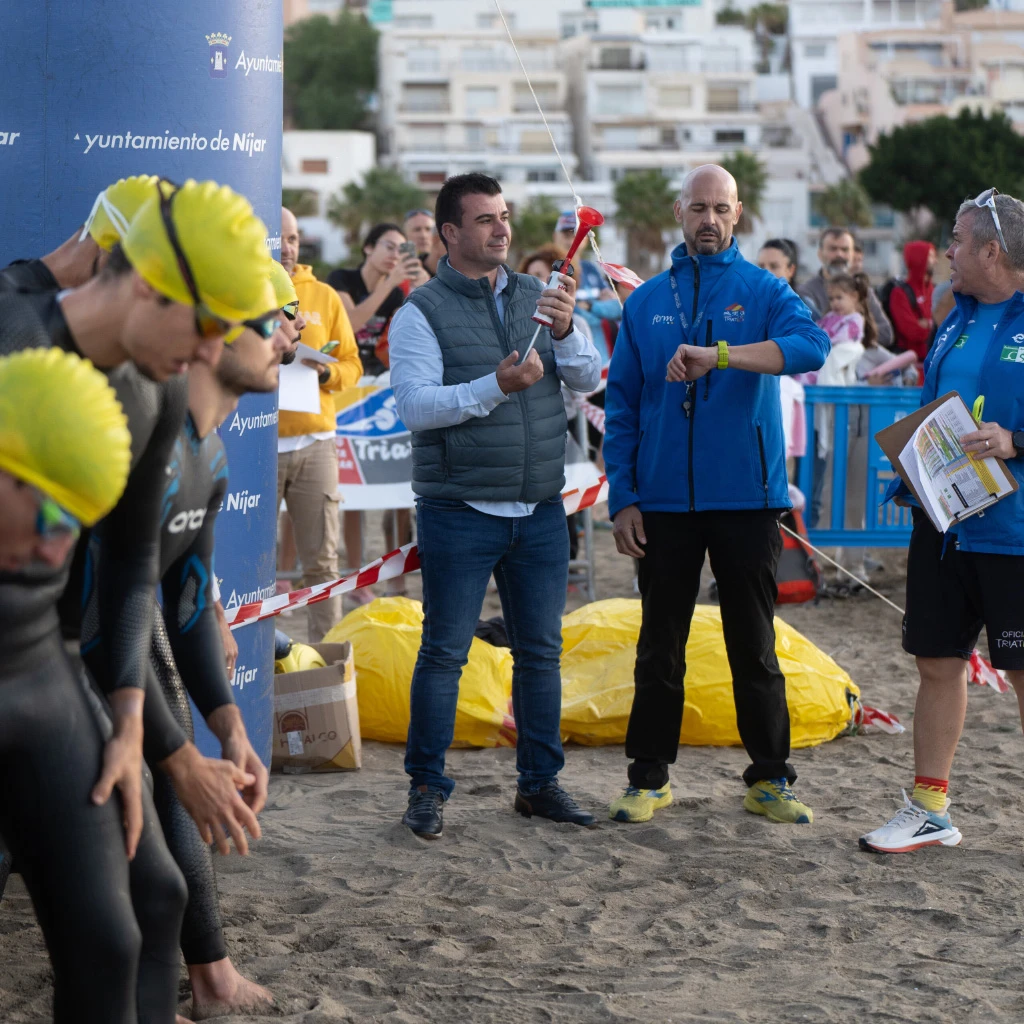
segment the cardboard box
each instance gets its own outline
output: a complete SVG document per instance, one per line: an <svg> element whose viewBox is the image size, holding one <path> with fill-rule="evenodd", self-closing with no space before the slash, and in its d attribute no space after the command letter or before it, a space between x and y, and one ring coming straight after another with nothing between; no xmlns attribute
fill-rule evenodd
<svg viewBox="0 0 1024 1024"><path fill-rule="evenodd" d="M324 668L275 675L273 769L291 773L346 770L361 768L361 742L353 655L350 642L312 644L328 665Z"/></svg>

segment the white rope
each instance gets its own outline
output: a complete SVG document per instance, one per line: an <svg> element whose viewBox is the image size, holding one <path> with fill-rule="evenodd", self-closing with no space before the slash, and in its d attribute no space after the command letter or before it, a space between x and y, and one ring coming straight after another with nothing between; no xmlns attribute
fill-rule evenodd
<svg viewBox="0 0 1024 1024"><path fill-rule="evenodd" d="M514 39L499 0L494 0L495 6L524 75L542 121L548 134L555 153L558 159L571 191L575 205L578 209L583 204L581 197L576 193L573 182L559 149L553 133L536 93L529 75Z"/></svg>
<svg viewBox="0 0 1024 1024"><path fill-rule="evenodd" d="M515 41L499 0L494 0L495 7L504 27L510 44L520 65L540 117L548 134L554 151L570 189L576 211L585 204L577 192L568 169L559 149L557 142L535 90L531 79ZM591 245L598 263L604 263L597 241L595 232L592 228L589 233ZM615 286L615 282L607 272L601 269L621 308L622 301Z"/></svg>
<svg viewBox="0 0 1024 1024"><path fill-rule="evenodd" d="M870 586L867 581L857 576L824 553L795 531L780 523L781 529L792 536L801 544L825 560L837 569L853 579L871 593L902 615L906 612L889 599Z"/></svg>

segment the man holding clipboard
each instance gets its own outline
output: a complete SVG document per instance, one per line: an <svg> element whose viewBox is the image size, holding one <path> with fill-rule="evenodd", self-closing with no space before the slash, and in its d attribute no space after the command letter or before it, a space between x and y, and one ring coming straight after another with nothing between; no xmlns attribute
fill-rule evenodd
<svg viewBox="0 0 1024 1024"><path fill-rule="evenodd" d="M913 506L914 528L908 554L906 613L903 624L903 649L916 656L920 679L914 721L915 783L913 794L891 821L860 839L862 848L878 852L908 852L930 845L957 846L963 837L949 816L948 780L967 707L967 660L985 626L993 666L1006 671L1024 715L1024 488L1024 344L1024 295L1018 289L1024 269L1024 202L990 189L960 206L948 252L956 304L940 329L926 363L921 406L942 405L936 398L956 391L979 422L976 429L960 434L955 440L983 480L1000 480L998 500L982 502L983 511L973 515L967 499L944 534L933 525L935 510L926 515L904 478L895 478L885 498ZM914 479L891 441L900 423L880 434L878 440L907 479ZM901 434L915 433L909 425Z"/></svg>

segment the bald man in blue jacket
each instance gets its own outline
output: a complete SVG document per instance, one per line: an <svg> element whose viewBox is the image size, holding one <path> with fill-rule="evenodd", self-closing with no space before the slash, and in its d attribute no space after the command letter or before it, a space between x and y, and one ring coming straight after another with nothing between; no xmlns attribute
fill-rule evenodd
<svg viewBox="0 0 1024 1024"><path fill-rule="evenodd" d="M642 822L673 801L667 767L676 760L684 703L685 648L705 557L709 555L718 586L725 642L732 675L739 733L752 762L745 773L745 809L783 823L811 823L812 811L794 796L786 684L776 657L774 624L775 573L782 542L777 517L790 507L778 376L820 369L831 344L788 284L744 260L732 235L742 210L734 178L720 166L707 164L688 173L674 211L685 241L673 251L671 268L639 287L627 301L607 380L605 453L617 550L638 560L643 619L637 650L634 699L627 733L628 787L609 809L613 821Z"/></svg>

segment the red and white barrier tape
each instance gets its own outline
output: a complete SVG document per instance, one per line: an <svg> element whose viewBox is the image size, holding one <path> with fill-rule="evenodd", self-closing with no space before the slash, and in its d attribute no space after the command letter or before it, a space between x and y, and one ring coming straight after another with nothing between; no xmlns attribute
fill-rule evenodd
<svg viewBox="0 0 1024 1024"><path fill-rule="evenodd" d="M968 681L980 685L987 685L1000 693L1007 693L1011 687L1004 672L996 669L975 649L971 654L968 663Z"/></svg>
<svg viewBox="0 0 1024 1024"><path fill-rule="evenodd" d="M859 732L868 732L876 730L893 735L903 733L905 729L896 716L882 710L858 702L854 710L853 723Z"/></svg>
<svg viewBox="0 0 1024 1024"><path fill-rule="evenodd" d="M601 407L584 400L582 403L582 410L588 422L602 435L605 433L605 410Z"/></svg>
<svg viewBox="0 0 1024 1024"><path fill-rule="evenodd" d="M225 609L225 617L232 630L248 624L301 608L346 593L415 571L420 567L417 544L408 544L383 556L349 576L259 601L247 603L232 609ZM575 488L562 494L566 516L608 500L608 486L606 477L602 474L597 483L582 489Z"/></svg>

